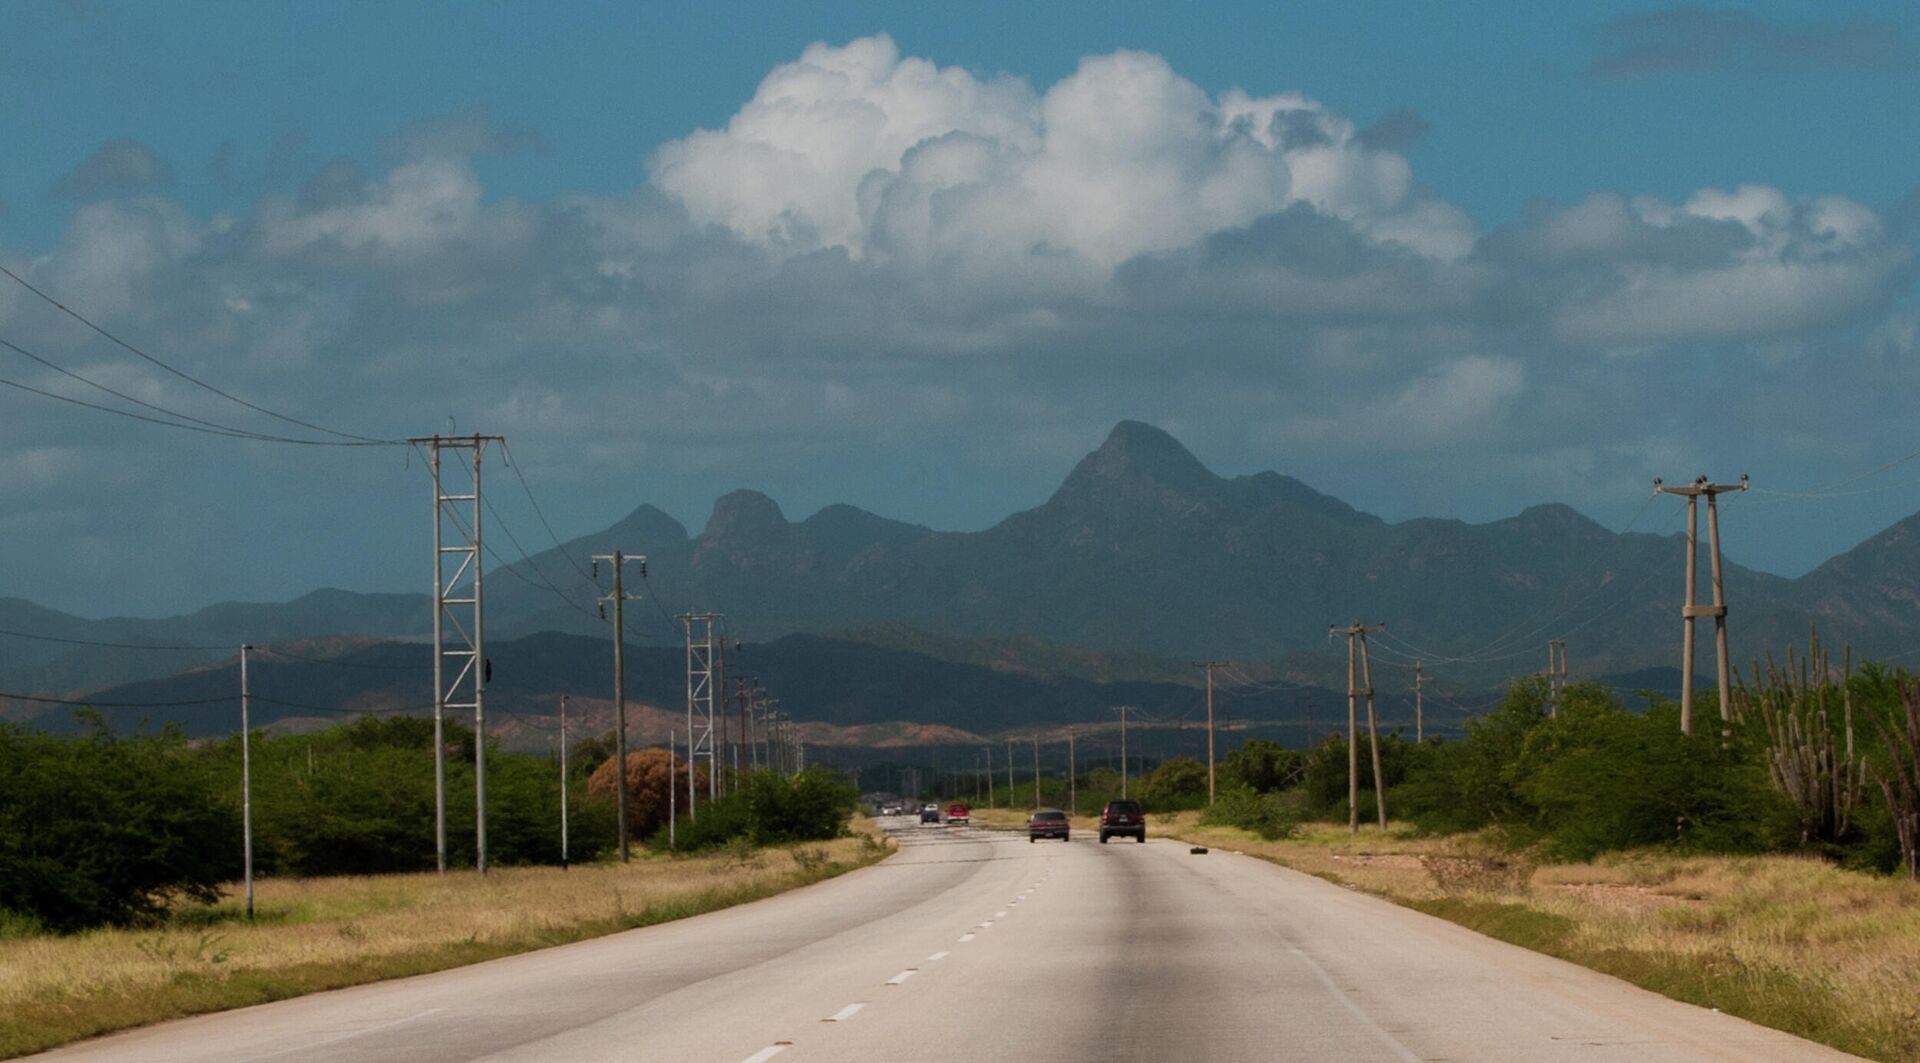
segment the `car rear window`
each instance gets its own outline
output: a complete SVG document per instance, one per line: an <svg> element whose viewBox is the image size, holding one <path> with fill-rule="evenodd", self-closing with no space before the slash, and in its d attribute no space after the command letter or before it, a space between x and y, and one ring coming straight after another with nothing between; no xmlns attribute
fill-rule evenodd
<svg viewBox="0 0 1920 1063"><path fill-rule="evenodd" d="M1140 806L1137 802L1129 801L1115 801L1109 803L1108 810L1113 813L1120 814L1139 814Z"/></svg>
<svg viewBox="0 0 1920 1063"><path fill-rule="evenodd" d="M1063 821L1067 818L1064 812L1054 811L1042 811L1034 814L1033 819L1047 821Z"/></svg>

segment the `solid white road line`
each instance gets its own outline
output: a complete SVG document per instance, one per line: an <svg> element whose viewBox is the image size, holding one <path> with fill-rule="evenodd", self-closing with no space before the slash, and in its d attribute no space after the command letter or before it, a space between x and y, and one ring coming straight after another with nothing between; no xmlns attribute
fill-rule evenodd
<svg viewBox="0 0 1920 1063"><path fill-rule="evenodd" d="M764 1063L785 1050L789 1045L781 1044L767 1047L746 1058L742 1063Z"/></svg>
<svg viewBox="0 0 1920 1063"><path fill-rule="evenodd" d="M857 1002L848 1005L823 1021L828 1022L840 1022L849 1019L866 1006L866 1002Z"/></svg>
<svg viewBox="0 0 1920 1063"><path fill-rule="evenodd" d="M886 982L887 985L900 985L917 973L917 969L909 968L897 974Z"/></svg>

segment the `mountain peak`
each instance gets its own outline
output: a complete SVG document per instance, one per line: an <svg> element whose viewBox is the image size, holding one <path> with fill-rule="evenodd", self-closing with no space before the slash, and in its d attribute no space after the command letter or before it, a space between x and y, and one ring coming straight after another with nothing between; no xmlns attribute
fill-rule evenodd
<svg viewBox="0 0 1920 1063"><path fill-rule="evenodd" d="M722 496L715 501L712 513L703 534L703 538L743 538L756 539L788 530L789 524L778 504L766 494L749 489L737 489Z"/></svg>
<svg viewBox="0 0 1920 1063"><path fill-rule="evenodd" d="M1222 480L1204 465L1172 435L1161 429L1138 421L1124 420L1118 423L1101 446L1080 462L1068 479L1068 483L1098 481L1113 483L1147 482L1180 492L1216 486Z"/></svg>

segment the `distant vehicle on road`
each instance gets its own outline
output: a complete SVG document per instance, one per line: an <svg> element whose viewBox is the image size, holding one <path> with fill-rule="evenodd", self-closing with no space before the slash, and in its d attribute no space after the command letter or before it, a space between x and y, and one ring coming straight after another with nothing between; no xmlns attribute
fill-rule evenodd
<svg viewBox="0 0 1920 1063"><path fill-rule="evenodd" d="M1111 836L1134 836L1139 843L1146 842L1144 812L1140 802L1129 800L1114 800L1106 803L1101 815L1099 830L1099 842L1105 844Z"/></svg>
<svg viewBox="0 0 1920 1063"><path fill-rule="evenodd" d="M970 824L970 805L965 802L955 802L948 805L946 811L946 821L948 825L965 825Z"/></svg>
<svg viewBox="0 0 1920 1063"><path fill-rule="evenodd" d="M940 820L940 810L936 804L928 803L921 808L919 818L921 823L933 823L938 824Z"/></svg>
<svg viewBox="0 0 1920 1063"><path fill-rule="evenodd" d="M1030 844L1040 838L1058 838L1064 841L1070 840L1070 825L1066 812L1057 810L1041 810L1035 812L1028 821L1028 833Z"/></svg>

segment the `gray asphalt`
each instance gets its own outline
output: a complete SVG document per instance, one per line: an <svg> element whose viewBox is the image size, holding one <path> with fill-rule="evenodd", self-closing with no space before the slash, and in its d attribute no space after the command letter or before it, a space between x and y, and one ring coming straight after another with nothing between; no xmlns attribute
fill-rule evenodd
<svg viewBox="0 0 1920 1063"><path fill-rule="evenodd" d="M1217 851L1200 857L1170 840L1041 842L969 828L924 826L891 820L903 850L880 865L768 900L677 922L450 971L180 1021L75 1045L40 1058L210 1063L222 1061L753 1061L1276 1061L1788 1061L1854 1058L1731 1017L1668 1000L1599 974L1479 936L1451 924L1256 860Z"/></svg>

